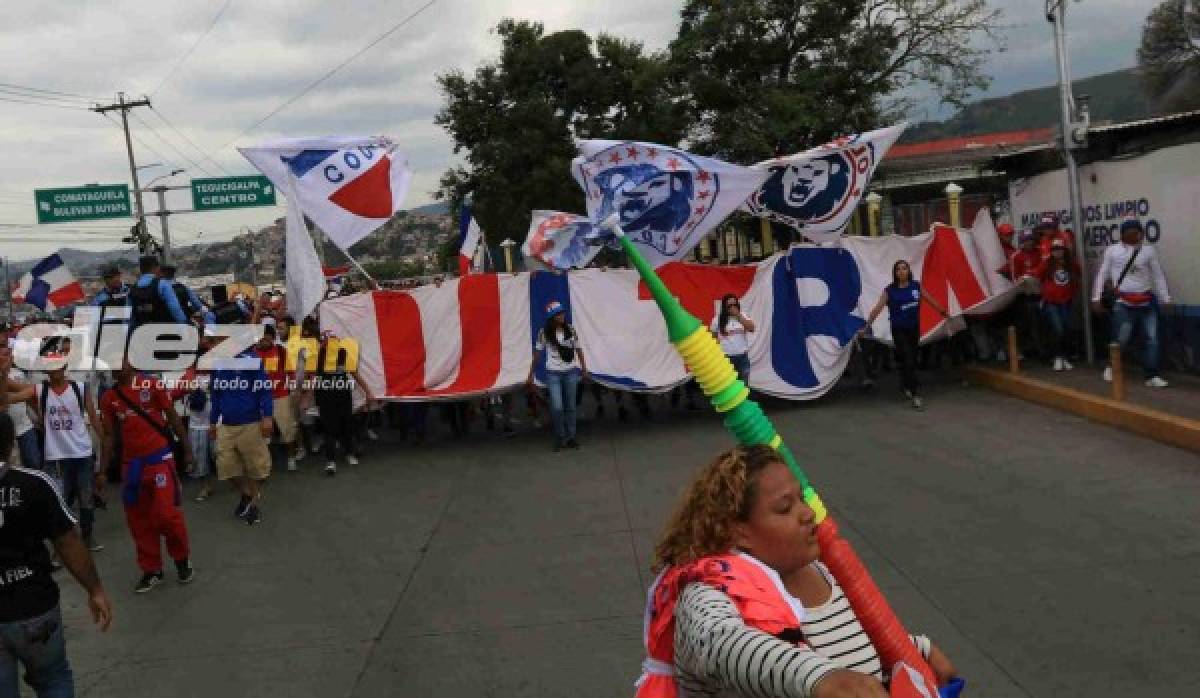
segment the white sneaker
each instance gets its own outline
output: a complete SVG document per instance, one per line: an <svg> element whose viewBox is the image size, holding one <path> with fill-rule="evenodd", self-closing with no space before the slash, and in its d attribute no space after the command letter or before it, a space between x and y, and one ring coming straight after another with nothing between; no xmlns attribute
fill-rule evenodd
<svg viewBox="0 0 1200 698"><path fill-rule="evenodd" d="M1053 371L1059 372L1064 370L1064 363L1063 359L1059 358L1055 358L1053 364Z"/></svg>
<svg viewBox="0 0 1200 698"><path fill-rule="evenodd" d="M1112 382L1112 367L1105 367L1103 374L1103 380L1106 382Z"/></svg>
<svg viewBox="0 0 1200 698"><path fill-rule="evenodd" d="M346 460L349 465L355 466L359 465L359 460L355 455L351 454L346 454Z"/></svg>
<svg viewBox="0 0 1200 698"><path fill-rule="evenodd" d="M1003 350L998 350L996 356L996 362L1002 363L1007 362L1007 353Z"/></svg>
<svg viewBox="0 0 1200 698"><path fill-rule="evenodd" d="M1157 388L1166 388L1170 384L1159 376L1155 376L1146 380L1144 384L1148 387Z"/></svg>
<svg viewBox="0 0 1200 698"><path fill-rule="evenodd" d="M1063 369L1068 371L1073 370L1073 366L1070 362L1065 359L1062 359L1062 363Z"/></svg>
<svg viewBox="0 0 1200 698"><path fill-rule="evenodd" d="M912 405L914 409L919 410L923 410L923 402L920 396L912 396Z"/></svg>
<svg viewBox="0 0 1200 698"><path fill-rule="evenodd" d="M328 475L335 475L337 471L336 461L328 461L323 471Z"/></svg>
<svg viewBox="0 0 1200 698"><path fill-rule="evenodd" d="M292 457L287 459L287 471L297 471L297 459L294 457Z"/></svg>
<svg viewBox="0 0 1200 698"><path fill-rule="evenodd" d="M376 431L370 428L366 429L366 434L369 439L373 441L378 441L379 437Z"/></svg>
<svg viewBox="0 0 1200 698"><path fill-rule="evenodd" d="M298 461L304 459L307 454L306 449L302 445L298 445L295 454L294 459Z"/></svg>

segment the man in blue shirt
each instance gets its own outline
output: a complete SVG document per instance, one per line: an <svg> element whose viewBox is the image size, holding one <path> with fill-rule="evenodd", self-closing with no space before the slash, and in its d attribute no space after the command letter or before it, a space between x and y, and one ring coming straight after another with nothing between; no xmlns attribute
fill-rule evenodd
<svg viewBox="0 0 1200 698"><path fill-rule="evenodd" d="M115 266L111 266L103 271L102 277L105 286L94 296L93 305L102 309L102 313L114 315L114 317L103 317L102 322L106 324L124 324L129 321L125 318L115 317L115 313L106 309L111 308L125 308L128 304L129 286L123 282L119 268Z"/></svg>
<svg viewBox="0 0 1200 698"><path fill-rule="evenodd" d="M195 317L196 314L200 314L206 324L216 324L215 316L191 288L176 280L177 268L173 265L162 265L160 269L161 278L171 283L172 287L181 306L189 317Z"/></svg>
<svg viewBox="0 0 1200 698"><path fill-rule="evenodd" d="M242 497L234 514L250 525L258 524L261 519L259 504L263 484L270 474L271 462L268 443L273 431L273 402L269 379L259 358L249 349L238 355L237 361L253 361L253 368L228 368L229 359L218 359L211 380L211 399L210 430L217 443L217 475L220 480L232 480ZM215 347L224 338L214 337Z"/></svg>
<svg viewBox="0 0 1200 698"><path fill-rule="evenodd" d="M190 324L189 319L181 306L170 281L161 278L158 257L149 255L139 258L140 275L135 285L129 290L128 304L131 309L131 328L148 323L171 323Z"/></svg>

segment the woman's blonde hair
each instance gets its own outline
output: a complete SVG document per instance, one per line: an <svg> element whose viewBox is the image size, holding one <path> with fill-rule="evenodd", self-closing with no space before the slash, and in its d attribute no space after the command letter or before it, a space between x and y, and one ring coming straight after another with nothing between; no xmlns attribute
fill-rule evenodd
<svg viewBox="0 0 1200 698"><path fill-rule="evenodd" d="M653 569L657 571L665 567L694 561L705 556L727 552L734 545L734 524L747 519L754 503L756 476L768 465L781 460L778 454L767 445L737 446L722 454L704 468L688 488L656 546Z"/></svg>

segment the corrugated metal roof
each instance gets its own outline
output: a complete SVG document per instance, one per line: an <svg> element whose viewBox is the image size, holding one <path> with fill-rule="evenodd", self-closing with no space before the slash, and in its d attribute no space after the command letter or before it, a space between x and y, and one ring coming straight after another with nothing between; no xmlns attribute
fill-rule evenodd
<svg viewBox="0 0 1200 698"><path fill-rule="evenodd" d="M1089 128L1089 133L1100 133L1117 131L1180 121L1195 119L1200 120L1200 110L1192 110L1194 111L1182 112L1153 118Z"/></svg>
<svg viewBox="0 0 1200 698"><path fill-rule="evenodd" d="M1040 128L956 137L916 143L894 145L887 154L888 158L897 159L978 150L989 148L1010 148L1046 140L1053 137L1054 128Z"/></svg>

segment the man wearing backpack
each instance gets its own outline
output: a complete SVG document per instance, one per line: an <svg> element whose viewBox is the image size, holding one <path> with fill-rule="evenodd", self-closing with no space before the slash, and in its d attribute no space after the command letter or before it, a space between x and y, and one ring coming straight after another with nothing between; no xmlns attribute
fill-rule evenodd
<svg viewBox="0 0 1200 698"><path fill-rule="evenodd" d="M139 594L149 592L164 581L160 539L165 539L167 551L175 563L179 584L192 582L195 573L190 563L190 546L183 513L173 445L178 444L185 467L192 459L190 445L182 423L167 392L156 379L138 375L126 356L114 388L106 392L100 404L104 422L104 453L107 460L114 457L114 435L120 432L122 444L121 460L122 494L127 523L135 544L137 563L143 574L134 591Z"/></svg>
<svg viewBox="0 0 1200 698"><path fill-rule="evenodd" d="M127 301L131 310L131 329L146 323L169 323L190 324L190 320L180 304L171 282L161 277L159 261L156 256L149 255L139 258L140 275L135 284L129 291Z"/></svg>
<svg viewBox="0 0 1200 698"><path fill-rule="evenodd" d="M1159 361L1158 310L1161 305L1171 304L1171 300L1164 273L1154 248L1143 244L1143 229L1136 217L1124 220L1120 226L1121 242L1106 249L1098 269L1093 289L1092 305L1097 314L1108 311L1101 298L1109 288L1112 294L1112 338L1124 349L1132 337L1135 324L1140 325L1145 338L1145 353L1143 365L1147 387L1164 388L1170 385L1159 374ZM1112 381L1112 366L1104 368L1104 380Z"/></svg>
<svg viewBox="0 0 1200 698"><path fill-rule="evenodd" d="M93 495L95 451L88 425L95 425L98 433L103 434L92 398L81 381L67 380L66 373L67 358L65 354L51 353L44 356L52 363L48 371L48 379L37 386L35 396L40 423L44 434L44 470L61 483L63 496L69 506L77 498L80 512L80 528L89 551L101 551L104 547L95 540L93 529L94 520Z"/></svg>

